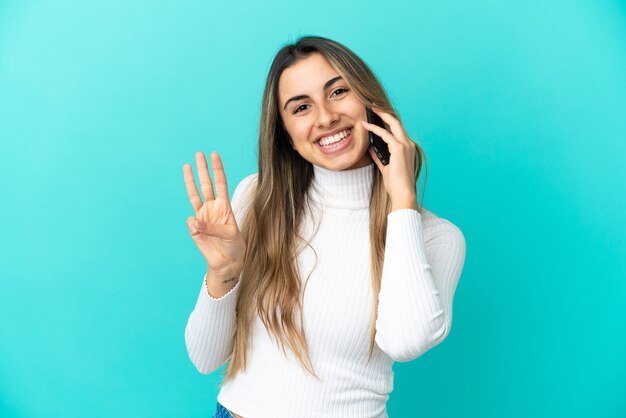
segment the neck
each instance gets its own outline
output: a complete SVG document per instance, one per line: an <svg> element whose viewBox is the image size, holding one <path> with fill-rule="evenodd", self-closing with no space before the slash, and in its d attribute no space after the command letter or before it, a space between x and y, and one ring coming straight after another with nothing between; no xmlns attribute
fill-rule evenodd
<svg viewBox="0 0 626 418"><path fill-rule="evenodd" d="M375 165L373 162L366 166L358 168L340 171L329 170L313 164L314 175L311 187L310 194L312 199L327 206L356 209L361 209L369 207Z"/></svg>

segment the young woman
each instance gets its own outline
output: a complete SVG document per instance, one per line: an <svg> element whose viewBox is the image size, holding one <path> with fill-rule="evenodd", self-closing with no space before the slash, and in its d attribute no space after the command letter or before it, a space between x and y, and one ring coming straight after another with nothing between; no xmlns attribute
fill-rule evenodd
<svg viewBox="0 0 626 418"><path fill-rule="evenodd" d="M465 259L465 241L459 227L418 205L416 185L424 156L420 147L410 139L377 78L361 59L340 43L322 37L304 37L278 51L269 72L263 98L259 133L258 172L241 180L229 201L225 172L217 152L211 155L215 189L203 153L195 154L202 195L198 193L190 164L183 165L186 187L195 215L187 219L188 230L208 265L199 296L185 329L185 340L190 359L201 373L211 373L228 361L215 416L255 418L292 417L387 417L386 404L393 387L392 362L413 360L445 339L451 328L453 298ZM391 158L384 166L369 145L369 131L378 134L388 146ZM366 110L371 108L385 123L385 128L367 123Z"/></svg>

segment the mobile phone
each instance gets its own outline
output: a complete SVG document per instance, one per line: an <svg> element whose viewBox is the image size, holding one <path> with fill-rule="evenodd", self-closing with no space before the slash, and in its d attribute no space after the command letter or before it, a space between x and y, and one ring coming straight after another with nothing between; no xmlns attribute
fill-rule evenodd
<svg viewBox="0 0 626 418"><path fill-rule="evenodd" d="M368 130L369 136L369 140L372 147L375 153L383 165L388 165L390 159L390 155L387 143L379 136L372 132ZM367 121L371 123L386 129L383 120L375 113L369 108L366 109L367 117Z"/></svg>

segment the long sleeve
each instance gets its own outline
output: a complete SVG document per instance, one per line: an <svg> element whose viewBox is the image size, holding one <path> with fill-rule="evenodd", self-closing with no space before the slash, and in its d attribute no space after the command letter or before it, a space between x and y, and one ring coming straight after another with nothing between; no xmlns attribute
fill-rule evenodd
<svg viewBox="0 0 626 418"><path fill-rule="evenodd" d="M445 339L451 330L453 296L463 268L466 250L464 237L459 228L445 219L437 218L437 222L425 234L422 214L412 209L404 209L391 212L388 216L386 244L376 326L376 341L379 347L396 361L407 361L415 359Z"/></svg>
<svg viewBox="0 0 626 418"><path fill-rule="evenodd" d="M213 372L228 360L232 352L236 327L236 304L240 281L226 294L219 298L215 298L210 295L206 286L206 274L202 281L201 289L195 307L189 316L185 331L185 341L189 358L200 373L207 374ZM257 175L253 174L245 178L239 183L234 192L231 204L237 223L240 228L244 213L251 196L249 187Z"/></svg>
<svg viewBox="0 0 626 418"><path fill-rule="evenodd" d="M185 342L190 359L200 373L207 374L212 372L224 364L232 352L234 335L236 327L236 304L239 282L225 295L217 299L210 296L203 279L203 284L195 307L189 317L185 331Z"/></svg>

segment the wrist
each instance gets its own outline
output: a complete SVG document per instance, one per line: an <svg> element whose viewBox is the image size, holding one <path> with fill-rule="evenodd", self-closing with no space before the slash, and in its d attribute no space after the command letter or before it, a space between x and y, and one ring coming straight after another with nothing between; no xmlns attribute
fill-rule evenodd
<svg viewBox="0 0 626 418"><path fill-rule="evenodd" d="M417 200L415 194L408 194L400 196L394 198L392 196L391 202L392 200L391 209L392 211L396 210L407 209L411 209L418 210Z"/></svg>
<svg viewBox="0 0 626 418"><path fill-rule="evenodd" d="M229 272L221 272L212 270L207 268L206 279L207 283L215 285L229 285L236 281L241 273L233 274Z"/></svg>
<svg viewBox="0 0 626 418"><path fill-rule="evenodd" d="M208 268L205 278L205 286L210 296L214 298L219 298L223 296L231 290L237 284L240 274L232 274L216 272Z"/></svg>

